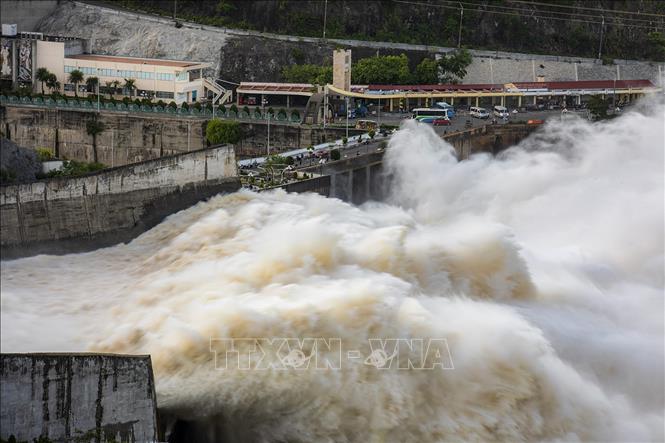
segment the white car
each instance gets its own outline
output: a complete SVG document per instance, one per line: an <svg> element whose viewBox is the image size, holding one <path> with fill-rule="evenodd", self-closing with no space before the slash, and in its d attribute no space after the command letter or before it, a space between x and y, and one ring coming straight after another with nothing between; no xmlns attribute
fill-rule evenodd
<svg viewBox="0 0 665 443"><path fill-rule="evenodd" d="M483 119L488 119L490 116L489 112L484 108L478 107L472 107L471 106L469 115L476 118Z"/></svg>

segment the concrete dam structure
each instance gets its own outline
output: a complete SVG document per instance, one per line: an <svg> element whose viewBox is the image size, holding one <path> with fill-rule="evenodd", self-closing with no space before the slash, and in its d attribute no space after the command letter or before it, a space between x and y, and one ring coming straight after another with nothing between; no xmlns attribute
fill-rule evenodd
<svg viewBox="0 0 665 443"><path fill-rule="evenodd" d="M7 440L13 435L17 441L32 441L41 437L53 442L157 442L157 412L155 388L150 356L125 356L105 354L0 354L1 383L0 388L0 438Z"/></svg>
<svg viewBox="0 0 665 443"><path fill-rule="evenodd" d="M369 200L381 200L385 197L387 182L383 167L383 151L345 159L307 168L307 172L318 175L311 179L292 183L282 187L289 192L315 192L320 194L356 204L361 204ZM444 135L443 138L454 147L458 159L463 160L477 153L490 153L494 155L507 148L516 144L537 129L538 125L518 124L497 125L489 125L460 132Z"/></svg>
<svg viewBox="0 0 665 443"><path fill-rule="evenodd" d="M106 170L74 178L60 177L24 184L0 186L0 235L3 258L7 258L44 253L60 253L94 249L129 240L162 221L167 216L219 193L236 191L239 187L234 149L227 146L176 155Z"/></svg>

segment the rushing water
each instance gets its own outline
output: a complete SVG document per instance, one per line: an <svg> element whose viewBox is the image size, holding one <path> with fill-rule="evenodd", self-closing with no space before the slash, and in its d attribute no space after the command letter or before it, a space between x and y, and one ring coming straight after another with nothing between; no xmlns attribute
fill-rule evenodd
<svg viewBox="0 0 665 443"><path fill-rule="evenodd" d="M262 441L376 441L405 442L454 441L663 441L664 409L664 272L664 105L652 103L611 122L591 124L575 118L551 122L538 133L496 159L482 155L457 163L451 147L422 125L407 123L391 140L384 163L394 179L390 201L357 207L318 195L244 192L214 198L175 215L129 244L84 254L36 257L2 263L2 351L94 351L152 354L161 408L192 420L222 421L244 439ZM345 351L341 369L214 370L210 339L246 337L339 338ZM367 356L369 338L445 338L455 370L377 369L365 360L346 358L346 350L358 349Z"/></svg>

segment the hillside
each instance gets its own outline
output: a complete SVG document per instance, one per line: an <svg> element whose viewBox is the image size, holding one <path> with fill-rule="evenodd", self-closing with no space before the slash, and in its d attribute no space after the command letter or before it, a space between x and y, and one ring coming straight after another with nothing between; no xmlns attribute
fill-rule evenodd
<svg viewBox="0 0 665 443"><path fill-rule="evenodd" d="M562 0L558 1L478 0L455 1L449 0L327 0L327 9L323 0L217 0L211 1L177 0L177 18L207 24L301 36L321 37L323 32L324 8L326 12L326 37L422 44L451 47L457 46L459 36L460 6L464 7L461 34L461 43L469 48L572 56L597 57L599 48L601 25L604 20L602 53L608 57L631 59L665 60L665 2L653 0ZM170 0L121 0L115 4L125 7L173 16L174 2Z"/></svg>

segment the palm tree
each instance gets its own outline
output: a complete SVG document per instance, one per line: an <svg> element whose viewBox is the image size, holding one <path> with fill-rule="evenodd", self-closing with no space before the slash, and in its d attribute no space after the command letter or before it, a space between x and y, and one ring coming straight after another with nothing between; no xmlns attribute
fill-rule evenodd
<svg viewBox="0 0 665 443"><path fill-rule="evenodd" d="M124 87L129 90L130 99L133 95L133 91L135 88L135 84L136 80L134 79L124 79L125 83L124 82Z"/></svg>
<svg viewBox="0 0 665 443"><path fill-rule="evenodd" d="M52 94L55 91L59 91L60 89L60 83L57 79L57 77L54 73L50 73L48 77L45 81L46 85L51 91Z"/></svg>
<svg viewBox="0 0 665 443"><path fill-rule="evenodd" d="M68 79L70 83L74 84L75 90L75 96L78 97L77 93L78 91L78 84L82 82L84 78L84 75L82 71L78 70L74 70L70 72Z"/></svg>
<svg viewBox="0 0 665 443"><path fill-rule="evenodd" d="M116 80L115 80L112 82L113 86L114 95L117 94L117 91L120 86L120 81Z"/></svg>
<svg viewBox="0 0 665 443"><path fill-rule="evenodd" d="M111 81L105 81L105 86L107 89L108 94L109 92L109 99L113 99L112 94L113 82Z"/></svg>
<svg viewBox="0 0 665 443"><path fill-rule="evenodd" d="M96 77L92 76L93 77L88 77L86 80L86 86L89 92L93 92L98 93L99 79L100 78Z"/></svg>
<svg viewBox="0 0 665 443"><path fill-rule="evenodd" d="M43 95L44 93L44 87L45 83L49 78L50 74L51 76L50 70L49 72L47 68L41 68L37 69L36 75L36 79L41 82L41 89Z"/></svg>
<svg viewBox="0 0 665 443"><path fill-rule="evenodd" d="M93 161L98 164L97 139L97 135L101 133L105 130L105 126L103 122L96 120L91 120L87 121L86 126L86 130L87 134L92 136L93 140Z"/></svg>

